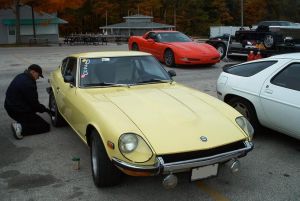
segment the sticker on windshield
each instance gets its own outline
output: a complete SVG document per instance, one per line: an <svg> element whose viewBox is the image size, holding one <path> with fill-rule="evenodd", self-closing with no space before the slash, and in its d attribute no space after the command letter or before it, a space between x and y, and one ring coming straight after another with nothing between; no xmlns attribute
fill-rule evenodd
<svg viewBox="0 0 300 201"><path fill-rule="evenodd" d="M88 66L90 63L90 59L82 59L83 67L82 69L81 78L85 78L88 74Z"/></svg>
<svg viewBox="0 0 300 201"><path fill-rule="evenodd" d="M102 62L109 61L110 61L110 58L102 58Z"/></svg>

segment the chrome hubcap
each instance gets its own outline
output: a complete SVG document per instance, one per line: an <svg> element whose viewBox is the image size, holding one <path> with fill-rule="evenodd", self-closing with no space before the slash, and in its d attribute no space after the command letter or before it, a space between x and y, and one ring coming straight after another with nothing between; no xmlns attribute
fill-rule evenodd
<svg viewBox="0 0 300 201"><path fill-rule="evenodd" d="M172 52L168 51L166 52L165 61L166 65L171 65L173 61L173 56Z"/></svg>
<svg viewBox="0 0 300 201"><path fill-rule="evenodd" d="M219 53L221 57L224 53L224 51L223 47L218 47L217 50Z"/></svg>

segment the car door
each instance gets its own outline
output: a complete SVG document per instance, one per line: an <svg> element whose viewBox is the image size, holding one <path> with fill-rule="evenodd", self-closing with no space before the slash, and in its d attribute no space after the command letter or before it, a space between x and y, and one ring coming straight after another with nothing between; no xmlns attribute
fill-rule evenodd
<svg viewBox="0 0 300 201"><path fill-rule="evenodd" d="M267 79L264 84L260 95L263 108L268 118L268 125L269 127L295 137L300 138L300 61L296 61L289 64L281 70Z"/></svg>
<svg viewBox="0 0 300 201"><path fill-rule="evenodd" d="M55 76L54 80L55 80L52 84L54 92L57 105L58 108L61 113L62 109L64 96L65 95L61 93L61 87L66 84L65 83L63 79L63 77L65 73L67 66L69 58L68 57L63 60L61 65L60 68L60 74L58 75L53 75Z"/></svg>
<svg viewBox="0 0 300 201"><path fill-rule="evenodd" d="M60 85L59 89L60 97L61 97L60 110L63 115L69 123L73 126L74 126L74 117L76 117L76 113L78 112L74 103L76 102L76 91L77 71L77 59L75 58L70 57L68 60L66 68L64 72L63 76L70 75L74 76L74 81L71 83L64 82Z"/></svg>
<svg viewBox="0 0 300 201"><path fill-rule="evenodd" d="M155 33L153 32L149 32L147 36L145 37L144 46L143 48L145 49L143 51L147 52L151 54L153 54L154 48L153 44L155 43L154 39Z"/></svg>

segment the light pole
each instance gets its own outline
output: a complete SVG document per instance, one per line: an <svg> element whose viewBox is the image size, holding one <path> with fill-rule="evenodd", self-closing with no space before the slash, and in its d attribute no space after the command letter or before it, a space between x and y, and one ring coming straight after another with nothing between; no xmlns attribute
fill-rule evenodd
<svg viewBox="0 0 300 201"><path fill-rule="evenodd" d="M244 18L243 20L244 16L243 4L243 0L241 0L241 26L243 29L244 23L243 24Z"/></svg>

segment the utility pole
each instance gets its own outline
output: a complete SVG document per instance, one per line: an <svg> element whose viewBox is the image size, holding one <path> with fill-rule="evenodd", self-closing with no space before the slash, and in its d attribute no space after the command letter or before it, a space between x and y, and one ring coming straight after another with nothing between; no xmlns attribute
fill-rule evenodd
<svg viewBox="0 0 300 201"><path fill-rule="evenodd" d="M174 5L174 28L176 31L176 7Z"/></svg>
<svg viewBox="0 0 300 201"><path fill-rule="evenodd" d="M20 5L21 7L20 2L20 0L14 0L14 6L16 18L15 31L16 40L16 44L20 44L21 43L20 28Z"/></svg>
<svg viewBox="0 0 300 201"><path fill-rule="evenodd" d="M244 8L243 4L243 0L241 0L241 26L243 29L244 23L244 11L243 6Z"/></svg>
<svg viewBox="0 0 300 201"><path fill-rule="evenodd" d="M32 18L33 33L33 41L36 43L37 42L36 37L36 33L35 20L35 16L33 7L33 3L31 6Z"/></svg>

